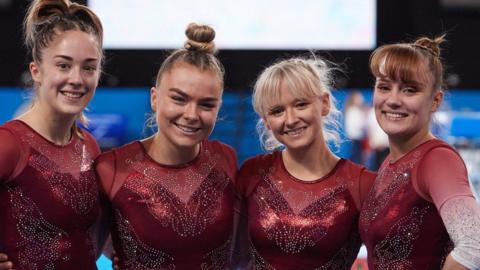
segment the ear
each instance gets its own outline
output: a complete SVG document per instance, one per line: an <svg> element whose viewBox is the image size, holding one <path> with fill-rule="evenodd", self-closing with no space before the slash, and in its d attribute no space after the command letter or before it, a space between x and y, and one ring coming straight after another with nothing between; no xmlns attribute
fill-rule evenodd
<svg viewBox="0 0 480 270"><path fill-rule="evenodd" d="M325 116L329 114L331 106L330 95L327 93L325 93L320 97L322 105L322 111L321 109L322 116Z"/></svg>
<svg viewBox="0 0 480 270"><path fill-rule="evenodd" d="M156 87L152 87L150 93L151 94L150 101L151 108L153 112L156 112L157 103L158 99L158 92Z"/></svg>
<svg viewBox="0 0 480 270"><path fill-rule="evenodd" d="M29 64L29 70L32 78L35 83L39 83L41 82L40 78L41 76L40 72L40 68L38 64L33 61Z"/></svg>
<svg viewBox="0 0 480 270"><path fill-rule="evenodd" d="M440 106L443 100L444 94L445 93L441 90L439 90L434 94L433 101L431 111L432 112L436 112Z"/></svg>

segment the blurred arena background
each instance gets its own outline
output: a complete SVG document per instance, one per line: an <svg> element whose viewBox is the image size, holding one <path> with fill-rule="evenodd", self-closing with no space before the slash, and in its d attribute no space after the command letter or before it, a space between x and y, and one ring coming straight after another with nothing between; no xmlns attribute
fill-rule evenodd
<svg viewBox="0 0 480 270"><path fill-rule="evenodd" d="M256 1L209 0L199 1L96 0L79 2L91 5L98 13L105 26L106 58L103 77L87 114L91 120L90 128L104 150L153 134L152 130L144 125L150 111L149 92L158 69L168 50L181 47L184 40L183 31L189 21L211 24L217 31L219 56L226 68L225 92L219 120L211 137L232 145L237 151L240 162L262 151L255 129L257 118L251 106L251 87L259 72L277 59L296 55L309 54L311 50L333 62L338 63L343 71L336 74L336 89L334 95L342 112L348 108L349 99L355 92L364 98L359 107L355 128L362 131L352 135L344 129L344 142L336 152L343 157L356 159L374 170L376 166L375 155L379 154L368 118L371 103L373 79L368 70L368 58L373 49L385 43L411 40L420 35L435 36L446 32L448 42L444 47L443 56L447 65L446 73L447 93L442 109L435 116L435 133L456 147L466 161L472 186L480 191L480 78L478 68L480 57L480 0L343 0L321 1L266 0ZM11 0L0 0L0 25L2 40L0 46L0 125L10 119L26 104L29 90L24 87L28 77L26 52L22 44L21 25L29 1ZM366 269L363 250L354 269ZM100 269L112 269L107 258L101 258L98 263Z"/></svg>

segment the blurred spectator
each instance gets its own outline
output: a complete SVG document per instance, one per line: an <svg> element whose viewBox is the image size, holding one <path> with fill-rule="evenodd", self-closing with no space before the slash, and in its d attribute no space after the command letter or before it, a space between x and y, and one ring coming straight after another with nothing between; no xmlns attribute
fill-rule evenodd
<svg viewBox="0 0 480 270"><path fill-rule="evenodd" d="M363 96L360 91L352 91L346 100L345 107L345 129L346 137L350 140L352 144L351 151L350 160L358 164L364 164L363 153L363 142L366 136L366 109Z"/></svg>
<svg viewBox="0 0 480 270"><path fill-rule="evenodd" d="M373 108L370 108L367 118L367 128L368 146L371 151L369 159L369 169L377 171L378 169L389 152L389 143L387 135L380 127L376 119L375 113Z"/></svg>

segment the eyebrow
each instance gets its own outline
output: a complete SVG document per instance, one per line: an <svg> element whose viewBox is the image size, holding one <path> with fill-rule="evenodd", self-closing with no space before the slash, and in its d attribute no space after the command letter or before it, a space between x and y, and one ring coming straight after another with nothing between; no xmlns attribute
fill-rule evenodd
<svg viewBox="0 0 480 270"><path fill-rule="evenodd" d="M180 95L185 98L190 98L190 96L188 94L181 90L177 88L170 88L169 91L172 92L176 93L176 94ZM217 102L219 101L218 98L212 97L207 97L203 98L200 98L201 101L206 102Z"/></svg>
<svg viewBox="0 0 480 270"><path fill-rule="evenodd" d="M73 61L73 58L69 56L65 55L55 55L54 58L61 58L69 61ZM88 58L83 61L85 62L91 62L98 61L98 59L96 58Z"/></svg>
<svg viewBox="0 0 480 270"><path fill-rule="evenodd" d="M424 83L423 83L419 81L413 80L405 81L401 80L402 83L408 85L414 85L422 87L424 86ZM394 82L397 80L393 80L388 77L378 77L377 80L377 82L384 82L389 83Z"/></svg>

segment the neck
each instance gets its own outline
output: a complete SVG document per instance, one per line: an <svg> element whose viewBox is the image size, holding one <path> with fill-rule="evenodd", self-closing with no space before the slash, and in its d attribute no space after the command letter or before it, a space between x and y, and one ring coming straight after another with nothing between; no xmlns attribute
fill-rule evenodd
<svg viewBox="0 0 480 270"><path fill-rule="evenodd" d="M76 115L72 115L64 116L53 113L50 113L44 109L34 105L32 108L18 118L29 125L33 129L45 138L55 144L60 145L64 145L68 143L71 139L72 135L72 128L74 124L76 119Z"/></svg>
<svg viewBox="0 0 480 270"><path fill-rule="evenodd" d="M389 136L390 154L392 161L396 161L421 144L429 140L435 138L428 129L426 132L419 132L412 136L408 138L402 137L397 137Z"/></svg>
<svg viewBox="0 0 480 270"><path fill-rule="evenodd" d="M192 147L179 148L171 144L166 142L167 139L162 136L158 131L154 136L149 138L144 141L144 145L146 146L147 152L155 161L161 164L168 165L179 165L187 163L191 161L196 158L200 151L200 143Z"/></svg>
<svg viewBox="0 0 480 270"><path fill-rule="evenodd" d="M290 174L299 179L306 181L311 181L319 179L329 173L335 166L340 159L332 153L323 140L322 143L317 147L308 147L305 149L287 149L282 152L282 157L285 167Z"/></svg>

